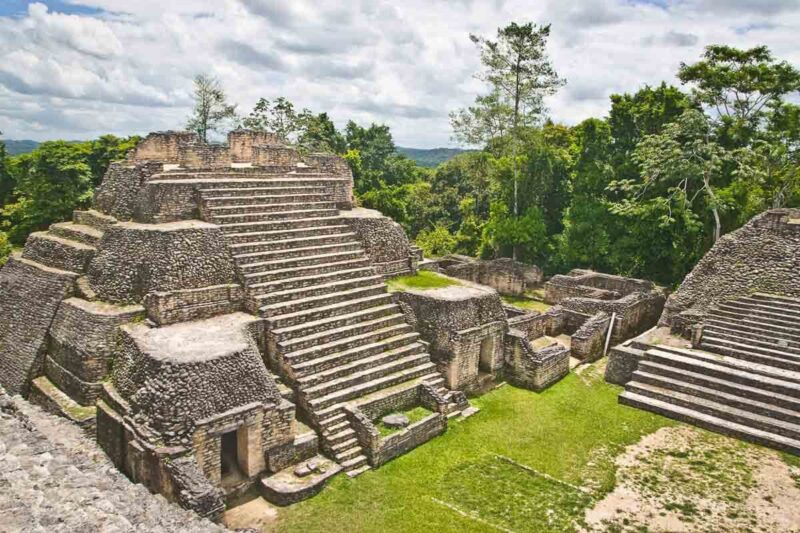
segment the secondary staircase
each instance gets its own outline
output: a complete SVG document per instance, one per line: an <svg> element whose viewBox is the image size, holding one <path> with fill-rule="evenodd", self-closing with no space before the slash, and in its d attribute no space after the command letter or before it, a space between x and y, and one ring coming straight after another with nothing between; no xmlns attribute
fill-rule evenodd
<svg viewBox="0 0 800 533"><path fill-rule="evenodd" d="M674 348L660 345L647 350L631 380L619 398L621 403L641 408L712 430L800 455L800 300L765 294L755 294L720 304L709 313L696 349Z"/></svg>
<svg viewBox="0 0 800 533"><path fill-rule="evenodd" d="M297 400L321 433L323 448L337 460L351 476L370 468L344 410L345 403L368 400L373 396L399 393L425 382L439 387L444 393L443 380L418 336L392 299L382 278L377 274L357 237L339 215L324 177L306 174L259 176L251 171L246 179L219 175L200 186L201 207L204 219L221 226L245 284L247 310L265 318L274 349L281 363L283 377L295 391Z"/></svg>

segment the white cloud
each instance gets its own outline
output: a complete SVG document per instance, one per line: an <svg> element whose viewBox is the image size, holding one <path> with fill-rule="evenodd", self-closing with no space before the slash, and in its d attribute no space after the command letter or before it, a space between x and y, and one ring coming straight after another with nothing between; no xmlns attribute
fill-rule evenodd
<svg viewBox="0 0 800 533"><path fill-rule="evenodd" d="M514 20L552 23L550 51L555 66L569 84L548 102L554 119L572 123L608 112L608 95L666 81L673 83L679 63L695 61L709 43L727 43L738 46L769 45L777 56L800 66L796 37L800 29L800 0L676 0L662 1L596 0L579 2L507 0L484 1L408 0L356 0L349 2L319 0L69 0L73 3L101 9L95 16L54 13L44 3L32 4L24 16L0 18L0 128L8 138L88 138L107 132L127 134L181 127L191 104L191 78L200 71L219 76L231 99L247 112L259 97L287 96L299 106L327 112L341 125L348 119L389 123L399 144L413 146L450 145L447 112L470 103L483 87L473 76L479 67L476 49L467 36L471 33L492 36L498 27Z"/></svg>

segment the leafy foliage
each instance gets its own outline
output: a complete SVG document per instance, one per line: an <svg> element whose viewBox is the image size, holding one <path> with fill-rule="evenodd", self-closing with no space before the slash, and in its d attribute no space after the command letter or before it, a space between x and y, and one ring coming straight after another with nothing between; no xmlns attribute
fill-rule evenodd
<svg viewBox="0 0 800 533"><path fill-rule="evenodd" d="M236 105L232 105L227 102L227 98L218 79L204 74L198 74L194 80L194 109L187 122L186 128L197 133L203 142L208 141L208 132L213 131L219 131L226 123L237 120Z"/></svg>

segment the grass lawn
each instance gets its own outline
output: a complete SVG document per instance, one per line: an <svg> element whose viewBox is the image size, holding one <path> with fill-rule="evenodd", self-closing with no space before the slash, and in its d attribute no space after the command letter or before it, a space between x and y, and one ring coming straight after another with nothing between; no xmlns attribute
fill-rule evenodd
<svg viewBox="0 0 800 533"><path fill-rule="evenodd" d="M461 285L460 281L429 271L419 271L416 275L410 276L404 276L391 279L387 281L390 291L401 291L409 289L434 289Z"/></svg>
<svg viewBox="0 0 800 533"><path fill-rule="evenodd" d="M552 306L541 301L523 296L502 295L501 298L507 304L523 309L544 312L551 308Z"/></svg>
<svg viewBox="0 0 800 533"><path fill-rule="evenodd" d="M604 383L600 368L592 365L579 376L573 373L541 394L506 385L471 402L482 410L465 421L453 421L445 434L379 468L352 479L340 475L316 497L279 511L278 531L293 532L453 532L516 531L554 532L571 531L586 509L612 489L615 483L614 456L643 436L674 422L650 413L618 405L617 398L621 388Z"/></svg>

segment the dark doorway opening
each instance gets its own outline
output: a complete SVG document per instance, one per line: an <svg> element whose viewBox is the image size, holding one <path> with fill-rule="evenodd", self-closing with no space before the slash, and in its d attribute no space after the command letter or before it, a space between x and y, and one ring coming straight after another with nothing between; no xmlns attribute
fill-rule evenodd
<svg viewBox="0 0 800 533"><path fill-rule="evenodd" d="M479 373L491 373L493 370L493 363L495 347L494 338L490 336L483 339L480 346L479 365Z"/></svg>
<svg viewBox="0 0 800 533"><path fill-rule="evenodd" d="M220 458L221 474L223 485L227 482L234 482L240 479L242 476L239 466L238 447L237 431L231 431L221 435Z"/></svg>

